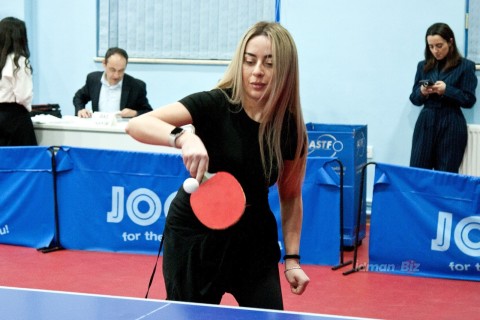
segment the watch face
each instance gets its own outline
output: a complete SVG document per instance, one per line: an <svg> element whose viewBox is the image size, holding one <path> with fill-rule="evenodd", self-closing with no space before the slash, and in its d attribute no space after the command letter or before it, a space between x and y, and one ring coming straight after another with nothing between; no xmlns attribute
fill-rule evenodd
<svg viewBox="0 0 480 320"><path fill-rule="evenodd" d="M172 135L176 135L182 132L184 129L180 128L181 127L177 127L173 129L170 134Z"/></svg>

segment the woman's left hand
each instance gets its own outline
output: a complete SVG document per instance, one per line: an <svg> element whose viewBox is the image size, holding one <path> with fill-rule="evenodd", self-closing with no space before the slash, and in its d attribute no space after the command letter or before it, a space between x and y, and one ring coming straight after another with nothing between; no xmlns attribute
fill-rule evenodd
<svg viewBox="0 0 480 320"><path fill-rule="evenodd" d="M285 275L287 280L290 284L291 292L295 294L300 295L305 291L310 281L309 277L306 274L303 270L303 269L298 268L300 269L286 269Z"/></svg>

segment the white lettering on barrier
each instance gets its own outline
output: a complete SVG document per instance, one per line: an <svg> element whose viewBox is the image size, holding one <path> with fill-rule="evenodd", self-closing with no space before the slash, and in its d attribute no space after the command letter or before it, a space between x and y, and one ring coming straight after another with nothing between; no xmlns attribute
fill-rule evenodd
<svg viewBox="0 0 480 320"><path fill-rule="evenodd" d="M0 228L0 236L1 236L5 235L9 233L9 229L7 224L5 225L4 226Z"/></svg>
<svg viewBox="0 0 480 320"><path fill-rule="evenodd" d="M143 240L148 241L153 241L160 242L162 238L163 234L157 234L152 231L145 231L142 238L141 234L142 235L141 233L133 233L123 232L122 234L122 238L124 242L143 241Z"/></svg>
<svg viewBox="0 0 480 320"><path fill-rule="evenodd" d="M107 222L112 223L117 223L122 221L123 220L124 212L124 189L123 187L113 186L112 189L112 207L111 205L112 210L111 211L107 213Z"/></svg>
<svg viewBox="0 0 480 320"><path fill-rule="evenodd" d="M472 231L476 230L480 232L480 216L470 216L460 220L454 230L454 242L461 251L467 255L474 257L480 257L480 242L473 242L469 236ZM431 241L431 250L436 251L446 251L449 249L451 241L452 225L452 214L447 212L440 211L438 214L437 231L437 237Z"/></svg>
<svg viewBox="0 0 480 320"><path fill-rule="evenodd" d="M438 251L447 251L450 246L451 231L452 223L452 214L445 212L440 211L438 214L437 231L437 235L436 239L432 240L431 245L431 250Z"/></svg>
<svg viewBox="0 0 480 320"><path fill-rule="evenodd" d="M332 152L331 157L335 156L336 154L337 153L342 151L344 147L342 142L336 139L334 135L328 134L324 134L319 136L316 140L310 141L308 146L309 154L315 151L316 150L321 150L325 152Z"/></svg>
<svg viewBox="0 0 480 320"><path fill-rule="evenodd" d="M455 242L461 251L470 256L475 257L480 257L480 241L476 242L472 241L469 236L472 231L477 230L477 232L480 232L480 216L471 216L463 219L456 226L454 236Z"/></svg>
<svg viewBox="0 0 480 320"><path fill-rule="evenodd" d="M141 233L131 233L123 232L122 236L124 241L135 241L139 240Z"/></svg>
<svg viewBox="0 0 480 320"><path fill-rule="evenodd" d="M107 222L112 223L118 223L122 221L124 217L124 208L125 208L128 216L136 225L147 226L156 222L160 217L162 212L161 201L157 194L146 188L140 188L135 190L128 196L125 204L125 194L124 187L116 186L112 186L112 206L111 211L107 212ZM166 217L171 202L177 193L175 192L169 196L165 202L164 212ZM139 240L137 234L131 234L124 232L123 237L125 241ZM143 212L139 207L142 202L146 203L148 207L147 211Z"/></svg>
<svg viewBox="0 0 480 320"><path fill-rule="evenodd" d="M155 193L148 189L144 188L139 188L132 192L129 196L126 203L127 213L131 220L135 223L142 226L147 226L152 224L158 220L160 216L161 212L161 202L159 198ZM139 208L139 204L142 202L146 202L149 208L146 212L142 212Z"/></svg>

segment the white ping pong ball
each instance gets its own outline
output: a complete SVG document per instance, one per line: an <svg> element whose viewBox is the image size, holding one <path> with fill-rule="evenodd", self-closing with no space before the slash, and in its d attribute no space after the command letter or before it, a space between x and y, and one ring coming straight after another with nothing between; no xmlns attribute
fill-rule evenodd
<svg viewBox="0 0 480 320"><path fill-rule="evenodd" d="M199 185L199 183L197 179L193 178L188 178L184 181L183 186L185 192L190 194L194 192L198 189Z"/></svg>

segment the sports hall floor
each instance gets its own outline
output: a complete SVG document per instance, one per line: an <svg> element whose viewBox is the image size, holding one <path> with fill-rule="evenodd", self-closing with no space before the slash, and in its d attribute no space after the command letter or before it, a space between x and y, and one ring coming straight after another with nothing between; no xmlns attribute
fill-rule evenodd
<svg viewBox="0 0 480 320"><path fill-rule="evenodd" d="M343 272L349 270L350 266L334 271L330 267L324 266L302 265L312 280L304 295L296 296L289 293L286 281L282 281L285 309L291 311L386 319L480 319L480 283L472 281L465 281L391 275L362 271L343 276ZM43 253L33 248L8 245L0 245L0 286L41 289L144 298L157 255L148 255L66 250ZM148 298L161 299L165 298L161 268L158 269ZM358 264L368 263L368 235L358 250ZM232 296L226 295L221 303L227 305L237 305ZM350 260L353 252L345 252L345 260Z"/></svg>

